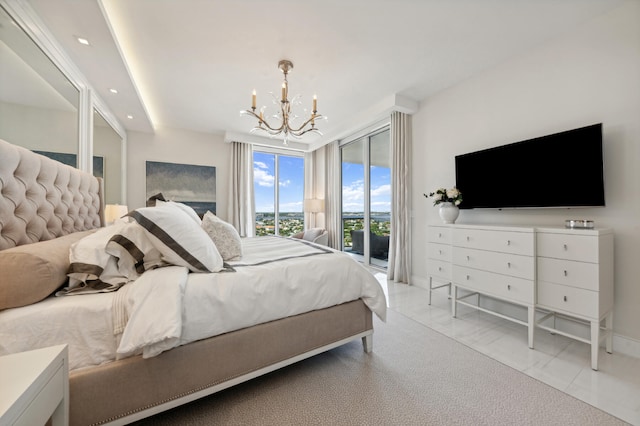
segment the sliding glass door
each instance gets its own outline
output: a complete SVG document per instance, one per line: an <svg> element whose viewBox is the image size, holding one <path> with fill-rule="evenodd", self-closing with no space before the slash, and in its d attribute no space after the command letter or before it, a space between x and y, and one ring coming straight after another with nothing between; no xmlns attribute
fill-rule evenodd
<svg viewBox="0 0 640 426"><path fill-rule="evenodd" d="M388 127L344 144L341 148L343 250L349 253L365 264L379 267L386 268L389 247L391 188L390 133Z"/></svg>

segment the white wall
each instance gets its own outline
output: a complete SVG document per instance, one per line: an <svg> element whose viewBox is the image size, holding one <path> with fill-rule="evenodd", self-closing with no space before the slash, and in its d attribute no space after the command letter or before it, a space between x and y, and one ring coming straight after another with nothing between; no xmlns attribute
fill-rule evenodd
<svg viewBox="0 0 640 426"><path fill-rule="evenodd" d="M216 214L225 221L227 212L229 177L229 165L231 157L231 144L225 143L222 135L207 134L184 130L165 128L158 128L154 134L150 134L138 132L129 132L127 143L127 204L130 209L144 207L146 202L146 161L155 161L216 167Z"/></svg>
<svg viewBox="0 0 640 426"><path fill-rule="evenodd" d="M412 279L415 284L425 286L427 281L426 242L426 227L428 223L439 223L437 209L422 194L443 186L450 187L455 184L454 155L602 122L604 137L606 207L594 209L486 210L462 210L457 223L488 223L554 225L563 226L565 218L594 219L597 227L612 227L615 233L615 305L614 330L616 334L640 341L640 165L640 2L630 0L617 9L593 20L559 39L550 42L423 101L413 119L413 263ZM577 157L566 161L580 161ZM544 164L539 171L544 174Z"/></svg>

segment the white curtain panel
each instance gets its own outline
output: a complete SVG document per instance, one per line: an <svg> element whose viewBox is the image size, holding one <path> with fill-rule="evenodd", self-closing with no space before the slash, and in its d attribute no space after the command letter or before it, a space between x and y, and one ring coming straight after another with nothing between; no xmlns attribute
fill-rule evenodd
<svg viewBox="0 0 640 426"><path fill-rule="evenodd" d="M252 145L247 143L232 142L231 169L228 215L229 221L237 230L241 237L251 237L255 236L255 212L254 193L253 170L253 152Z"/></svg>
<svg viewBox="0 0 640 426"><path fill-rule="evenodd" d="M316 198L315 187L315 157L314 152L304 152L304 192L303 199L309 199ZM315 221L315 215L309 212L303 211L305 226L305 230L316 226Z"/></svg>
<svg viewBox="0 0 640 426"><path fill-rule="evenodd" d="M409 283L411 267L410 213L411 209L410 189L411 185L411 121L409 115L394 111L391 116L391 149L392 153L391 206L391 226L387 278L395 282Z"/></svg>
<svg viewBox="0 0 640 426"><path fill-rule="evenodd" d="M325 163L326 171L325 175L326 181L325 186L326 190L325 199L326 228L328 232L328 246L340 250L342 243L341 208L341 167L339 147L339 142L335 141L324 146L325 154Z"/></svg>

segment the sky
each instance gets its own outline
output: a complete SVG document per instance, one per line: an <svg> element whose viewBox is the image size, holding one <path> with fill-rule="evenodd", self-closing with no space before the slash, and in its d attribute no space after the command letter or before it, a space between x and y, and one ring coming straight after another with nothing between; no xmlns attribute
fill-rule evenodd
<svg viewBox="0 0 640 426"><path fill-rule="evenodd" d="M302 212L302 208L304 193L304 161L302 157L293 157L280 155L279 181L280 195L280 212ZM256 212L273 212L275 176L275 155L270 153L254 152L254 178L255 206ZM344 163L342 168L343 178L342 194L343 198L343 211L350 212L364 212L364 168L362 164ZM373 166L371 170L371 211L378 212L390 212L390 168Z"/></svg>

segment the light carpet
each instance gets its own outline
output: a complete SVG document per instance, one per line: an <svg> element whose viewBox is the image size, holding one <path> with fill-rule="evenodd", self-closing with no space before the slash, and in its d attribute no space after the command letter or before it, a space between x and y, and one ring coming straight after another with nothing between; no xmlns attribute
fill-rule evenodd
<svg viewBox="0 0 640 426"><path fill-rule="evenodd" d="M375 321L374 346L372 354L365 354L359 340L219 393L136 423L141 425L582 425L621 425L626 423L614 417L457 342L394 311L389 311L387 323Z"/></svg>

